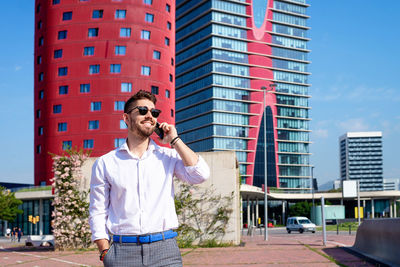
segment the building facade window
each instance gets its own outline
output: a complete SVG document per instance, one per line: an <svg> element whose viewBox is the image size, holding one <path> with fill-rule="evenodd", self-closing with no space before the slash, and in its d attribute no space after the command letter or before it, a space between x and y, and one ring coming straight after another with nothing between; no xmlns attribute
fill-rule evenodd
<svg viewBox="0 0 400 267"><path fill-rule="evenodd" d="M146 5L152 5L152 0L143 0L143 3Z"/></svg>
<svg viewBox="0 0 400 267"><path fill-rule="evenodd" d="M167 37L165 37L165 45L169 46L170 44L170 39Z"/></svg>
<svg viewBox="0 0 400 267"><path fill-rule="evenodd" d="M150 31L144 30L142 30L141 33L141 39L145 40L149 40L150 38Z"/></svg>
<svg viewBox="0 0 400 267"><path fill-rule="evenodd" d="M115 45L115 55L125 55L126 53L126 46L121 46L117 45L116 47Z"/></svg>
<svg viewBox="0 0 400 267"><path fill-rule="evenodd" d="M167 29L170 30L171 30L172 26L171 22L167 21Z"/></svg>
<svg viewBox="0 0 400 267"><path fill-rule="evenodd" d="M45 91L41 90L39 92L39 99L43 99L44 97L44 92Z"/></svg>
<svg viewBox="0 0 400 267"><path fill-rule="evenodd" d="M80 84L80 93L89 93L90 91L90 84Z"/></svg>
<svg viewBox="0 0 400 267"><path fill-rule="evenodd" d="M41 145L37 145L36 149L36 153L39 154L41 153Z"/></svg>
<svg viewBox="0 0 400 267"><path fill-rule="evenodd" d="M120 73L121 71L121 64L110 64L110 73Z"/></svg>
<svg viewBox="0 0 400 267"><path fill-rule="evenodd" d="M169 81L172 82L173 82L173 75L171 74L169 74Z"/></svg>
<svg viewBox="0 0 400 267"><path fill-rule="evenodd" d="M130 37L131 35L131 28L121 28L120 31L120 37Z"/></svg>
<svg viewBox="0 0 400 267"><path fill-rule="evenodd" d="M39 40L38 44L39 46L43 46L44 42L44 37L40 37Z"/></svg>
<svg viewBox="0 0 400 267"><path fill-rule="evenodd" d="M114 146L115 148L119 147L123 144L125 143L125 138L118 138L114 139Z"/></svg>
<svg viewBox="0 0 400 267"><path fill-rule="evenodd" d="M124 120L120 120L120 129L127 129L128 128Z"/></svg>
<svg viewBox="0 0 400 267"><path fill-rule="evenodd" d="M64 31L59 31L58 34L58 40L66 39L67 37L67 30L62 30Z"/></svg>
<svg viewBox="0 0 400 267"><path fill-rule="evenodd" d="M121 85L121 92L131 92L132 90L132 83L124 82L122 82Z"/></svg>
<svg viewBox="0 0 400 267"><path fill-rule="evenodd" d="M93 121L89 121L88 128L90 130L94 130L99 128L99 121L97 120L91 120Z"/></svg>
<svg viewBox="0 0 400 267"><path fill-rule="evenodd" d="M85 141L84 139L83 146L85 149L90 149L94 147L94 140L92 139L86 139Z"/></svg>
<svg viewBox="0 0 400 267"><path fill-rule="evenodd" d="M42 62L42 57L41 56L37 56L37 64L41 64Z"/></svg>
<svg viewBox="0 0 400 267"><path fill-rule="evenodd" d="M41 111L39 108L36 112L36 118L38 118L38 120L41 116Z"/></svg>
<svg viewBox="0 0 400 267"><path fill-rule="evenodd" d="M126 10L119 10L117 9L115 13L115 18L118 19L125 19L126 17Z"/></svg>
<svg viewBox="0 0 400 267"><path fill-rule="evenodd" d="M68 85L62 85L64 86L59 86L59 95L63 95L68 94Z"/></svg>
<svg viewBox="0 0 400 267"><path fill-rule="evenodd" d="M101 106L102 102L100 101L96 101L98 102L91 102L91 111L99 111L101 110Z"/></svg>
<svg viewBox="0 0 400 267"><path fill-rule="evenodd" d="M171 6L168 4L166 4L166 11L170 13L171 9Z"/></svg>
<svg viewBox="0 0 400 267"><path fill-rule="evenodd" d="M63 50L61 49L56 49L58 50L54 50L54 56L55 60L57 58L62 58L63 52Z"/></svg>
<svg viewBox="0 0 400 267"><path fill-rule="evenodd" d="M124 110L124 108L125 102L123 101L115 101L114 104L114 110L119 111Z"/></svg>
<svg viewBox="0 0 400 267"><path fill-rule="evenodd" d="M37 25L37 28L40 29L42 28L43 24L41 20L40 20Z"/></svg>
<svg viewBox="0 0 400 267"><path fill-rule="evenodd" d="M68 73L68 67L62 67L58 68L58 76L66 76Z"/></svg>
<svg viewBox="0 0 400 267"><path fill-rule="evenodd" d="M62 150L64 150L71 149L72 147L72 141L70 140L66 141L62 141Z"/></svg>
<svg viewBox="0 0 400 267"><path fill-rule="evenodd" d="M151 74L151 68L148 66L141 66L141 75L148 76Z"/></svg>
<svg viewBox="0 0 400 267"><path fill-rule="evenodd" d="M90 56L94 55L95 47L91 46L92 47L84 47L84 56Z"/></svg>
<svg viewBox="0 0 400 267"><path fill-rule="evenodd" d="M67 131L67 123L65 122L60 122L62 123L58 123L58 132L63 132Z"/></svg>
<svg viewBox="0 0 400 267"><path fill-rule="evenodd" d="M92 17L94 19L104 18L103 17L103 10L93 10Z"/></svg>
<svg viewBox="0 0 400 267"><path fill-rule="evenodd" d="M62 18L63 21L67 21L72 19L72 11L68 11L70 12L64 12Z"/></svg>
<svg viewBox="0 0 400 267"><path fill-rule="evenodd" d="M39 81L43 81L44 77L44 73L42 72L40 73L39 74Z"/></svg>
<svg viewBox="0 0 400 267"><path fill-rule="evenodd" d="M170 98L170 91L171 90L167 89L165 91L165 96L166 98Z"/></svg>
<svg viewBox="0 0 400 267"><path fill-rule="evenodd" d="M99 33L99 28L89 28L88 31L88 37L97 37Z"/></svg>
<svg viewBox="0 0 400 267"><path fill-rule="evenodd" d="M171 117L174 117L174 111L175 110L171 109Z"/></svg>
<svg viewBox="0 0 400 267"><path fill-rule="evenodd" d="M153 53L153 59L155 59L160 60L161 58L161 52L156 50L154 50Z"/></svg>
<svg viewBox="0 0 400 267"><path fill-rule="evenodd" d="M96 64L97 65L90 65L89 68L89 74L98 74L100 70L100 65Z"/></svg>
<svg viewBox="0 0 400 267"><path fill-rule="evenodd" d="M155 86L151 86L151 93L155 95L158 95L159 93L159 87Z"/></svg>
<svg viewBox="0 0 400 267"><path fill-rule="evenodd" d="M145 17L145 21L151 23L155 22L154 21L154 15L149 13L146 13Z"/></svg>
<svg viewBox="0 0 400 267"><path fill-rule="evenodd" d="M53 105L53 112L54 114L58 114L62 112L62 105L60 104L56 105Z"/></svg>
<svg viewBox="0 0 400 267"><path fill-rule="evenodd" d="M60 0L52 0L52 4L55 5L60 3Z"/></svg>
<svg viewBox="0 0 400 267"><path fill-rule="evenodd" d="M38 134L39 136L43 135L44 130L42 126L38 128Z"/></svg>

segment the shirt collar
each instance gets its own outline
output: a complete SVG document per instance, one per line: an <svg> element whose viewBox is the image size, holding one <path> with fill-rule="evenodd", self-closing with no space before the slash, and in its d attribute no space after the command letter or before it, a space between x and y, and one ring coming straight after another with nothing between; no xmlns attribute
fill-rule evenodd
<svg viewBox="0 0 400 267"><path fill-rule="evenodd" d="M150 138L150 140L147 151L143 154L142 158L144 158L151 153L155 151L160 149L160 146L159 146L155 143L153 139ZM116 149L119 151L124 150L129 153L129 154L133 156L131 153L127 144L127 139L125 139L125 141L121 146Z"/></svg>

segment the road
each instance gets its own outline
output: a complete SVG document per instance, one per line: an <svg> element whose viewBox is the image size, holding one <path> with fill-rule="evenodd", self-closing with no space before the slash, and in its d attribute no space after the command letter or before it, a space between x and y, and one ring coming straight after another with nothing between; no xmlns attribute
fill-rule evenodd
<svg viewBox="0 0 400 267"><path fill-rule="evenodd" d="M268 228L268 235L278 236L282 236L282 237L286 236L295 235L315 235L320 236L322 235L322 231L316 231L316 233L306 232L305 232L301 234L298 232L292 231L291 234L288 234L285 227L278 227L274 228ZM254 235L264 235L264 228L257 228L254 233ZM327 235L335 235L338 233L335 231L326 231ZM349 235L349 231L341 231L340 230L339 235ZM247 229L242 230L242 235L247 235ZM351 236L354 236L356 233L356 231L352 231Z"/></svg>

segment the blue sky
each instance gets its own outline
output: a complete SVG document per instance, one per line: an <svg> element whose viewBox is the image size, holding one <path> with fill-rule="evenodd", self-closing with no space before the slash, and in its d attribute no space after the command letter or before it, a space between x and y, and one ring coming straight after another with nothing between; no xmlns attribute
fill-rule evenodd
<svg viewBox="0 0 400 267"><path fill-rule="evenodd" d="M338 145L338 137L348 131L383 131L384 157L384 178L400 178L400 164L396 152L400 150L400 88L396 81L400 75L400 68L396 65L400 61L399 44L400 28L397 11L400 10L400 1L381 2L370 0L337 0L331 1L313 0L307 13L312 17L309 21L310 30L309 37L313 40L309 43L311 64L309 70L312 74L310 80L312 84L310 104L312 108L311 113L312 142L311 149L312 155L311 160L315 167L314 174L320 185L330 180L337 179L339 174ZM0 164L1 168L0 181L7 182L33 183L33 71L34 1L28 0L5 1L2 6L5 11L0 18L1 23L0 34L3 40L0 44L0 90L2 98L0 109Z"/></svg>

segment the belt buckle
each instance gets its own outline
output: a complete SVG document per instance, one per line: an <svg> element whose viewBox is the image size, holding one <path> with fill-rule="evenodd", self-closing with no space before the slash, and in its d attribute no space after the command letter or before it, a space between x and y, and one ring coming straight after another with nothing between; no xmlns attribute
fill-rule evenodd
<svg viewBox="0 0 400 267"><path fill-rule="evenodd" d="M138 236L137 240L138 242L137 241L138 244L145 243L151 243L151 235L140 235L141 236Z"/></svg>

